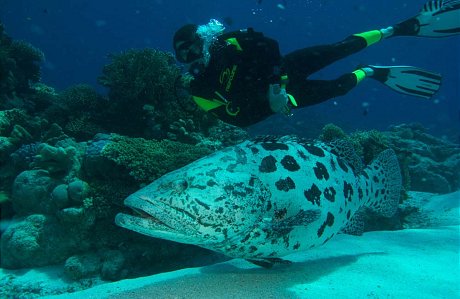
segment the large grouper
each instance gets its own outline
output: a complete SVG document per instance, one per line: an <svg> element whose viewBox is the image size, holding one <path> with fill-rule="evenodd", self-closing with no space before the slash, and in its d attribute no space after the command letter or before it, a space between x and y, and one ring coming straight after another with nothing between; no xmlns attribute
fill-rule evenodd
<svg viewBox="0 0 460 299"><path fill-rule="evenodd" d="M391 216L396 210L401 194L401 176L397 157L392 149L381 152L366 168L347 142L323 143L311 143L291 136L277 137L268 136L258 138L221 150L165 175L126 198L124 203L134 211L133 215L121 213L116 216L116 224L127 229L153 237L199 246L219 252L231 257L244 258L259 265L268 267L277 262L281 262L283 256L322 245L342 230L352 231L357 227L354 221L364 208L369 208L385 216Z"/></svg>

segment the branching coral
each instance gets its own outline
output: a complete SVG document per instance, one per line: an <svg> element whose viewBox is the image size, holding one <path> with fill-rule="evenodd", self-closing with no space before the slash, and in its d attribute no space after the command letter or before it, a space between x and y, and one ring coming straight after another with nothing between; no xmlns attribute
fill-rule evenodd
<svg viewBox="0 0 460 299"><path fill-rule="evenodd" d="M103 74L99 79L99 83L108 88L110 101L106 109L106 119L113 131L128 136L166 138L169 132L177 136L176 126L172 124L180 119L193 121L195 132L199 132L208 126L209 120L202 111L198 110L185 91L187 82L181 75L180 70L174 61L173 56L169 53L151 49L144 49L140 50L130 50L111 56L112 62L104 67ZM197 142L196 138L187 138L192 142Z"/></svg>
<svg viewBox="0 0 460 299"><path fill-rule="evenodd" d="M125 167L133 178L140 183L149 183L160 176L166 173L183 166L209 153L209 149L166 140L158 141L139 138L131 138L115 135L111 138L113 142L103 148L102 155L113 161L118 165Z"/></svg>

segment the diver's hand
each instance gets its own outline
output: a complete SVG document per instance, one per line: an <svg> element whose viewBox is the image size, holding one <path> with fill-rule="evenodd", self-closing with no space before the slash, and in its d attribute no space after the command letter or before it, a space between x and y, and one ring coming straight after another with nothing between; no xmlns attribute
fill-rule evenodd
<svg viewBox="0 0 460 299"><path fill-rule="evenodd" d="M289 99L286 90L283 88L278 84L270 84L269 87L268 97L271 110L276 113L282 113L288 115L290 114L290 108L288 104Z"/></svg>

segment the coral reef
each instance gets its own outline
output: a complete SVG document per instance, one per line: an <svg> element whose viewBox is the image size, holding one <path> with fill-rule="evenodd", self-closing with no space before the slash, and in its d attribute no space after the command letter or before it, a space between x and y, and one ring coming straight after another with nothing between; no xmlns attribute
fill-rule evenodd
<svg viewBox="0 0 460 299"><path fill-rule="evenodd" d="M40 79L40 63L44 61L44 54L38 49L24 41L16 41L11 39L6 33L3 24L0 22L0 106L1 110L6 109L10 109L9 105L16 96L29 93L31 89L30 83L38 82Z"/></svg>
<svg viewBox="0 0 460 299"><path fill-rule="evenodd" d="M387 139L396 152L406 157L405 161L410 180L410 189L414 191L441 193L448 193L460 189L460 150L459 146L432 136L427 133L425 128L419 124L405 124L392 127Z"/></svg>
<svg viewBox="0 0 460 299"><path fill-rule="evenodd" d="M153 140L147 140L140 138L130 138L119 135L114 135L110 138L112 142L106 145L101 152L103 156L116 163L116 165L124 167L128 172L130 176L140 183L148 183L166 173L183 166L205 155L210 153L209 149L203 147L193 146L168 140L157 141Z"/></svg>
<svg viewBox="0 0 460 299"><path fill-rule="evenodd" d="M143 49L141 50L129 50L119 54L111 55L111 63L104 67L103 74L99 79L99 83L108 88L109 92L110 105L105 109L106 122L110 125L111 131L129 136L155 138L159 139L167 138L187 143L196 144L200 138L196 135L205 132L209 126L215 124L216 120L197 108L190 100L188 94L182 92L187 80L181 76L180 71L174 60L173 56L169 53L153 49Z"/></svg>
<svg viewBox="0 0 460 299"><path fill-rule="evenodd" d="M1 261L2 267L9 268L39 267L63 262L67 257L81 250L84 250L87 244L84 238L80 238L76 235L69 238L69 233L54 217L36 214L38 215L31 215L20 221L16 222L7 228L7 230L2 234L1 243Z"/></svg>

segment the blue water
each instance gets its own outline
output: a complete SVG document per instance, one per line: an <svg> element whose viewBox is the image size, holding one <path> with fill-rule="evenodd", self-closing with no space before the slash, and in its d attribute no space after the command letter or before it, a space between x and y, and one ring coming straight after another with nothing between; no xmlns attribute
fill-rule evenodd
<svg viewBox="0 0 460 299"><path fill-rule="evenodd" d="M415 15L427 0L402 1L398 0L375 1L355 0L243 0L129 0L0 0L0 21L5 25L6 33L15 40L27 41L44 52L46 60L42 65L42 82L61 92L76 84L88 84L104 95L108 91L96 82L104 66L111 62L107 55L133 49L154 48L172 52L172 36L177 29L187 23L205 24L212 18L221 20L229 31L250 27L278 40L282 54L306 47L337 42L352 34L387 27ZM334 79L353 70L360 64L393 65L411 65L443 74L443 86L433 99L425 100L399 94L373 80L366 80L345 96L333 99L318 105L296 110L291 117L276 115L250 128L250 134L295 134L316 139L326 123L335 123L349 133L359 130L377 129L383 131L394 125L417 122L426 127L429 134L456 143L460 143L460 36L439 39L402 37L386 40L338 62L313 75L312 79ZM113 195L102 187L110 186L112 179L121 181L116 171L100 178L89 168L78 173L55 178L48 184L38 180L36 185L49 185L41 198L52 203L55 189L66 193L72 180L81 179L97 187L100 179L101 190L95 188L90 191L99 196L65 204L67 218L82 209L93 212L88 204L95 201L95 209L108 209L107 215L97 210L101 217L95 220L90 217L67 223L58 221L61 209L37 216L38 221L47 216L58 230L44 233L36 255L34 247L14 245L35 241L42 232L42 227L31 230L30 235L17 233L18 243L6 241L8 253L25 252L35 261L47 260L41 254L51 248L59 248L52 253L67 260L41 278L50 283L68 278L61 268L70 258L69 269L78 264L73 258L79 255L97 256L95 265L107 265L108 269L98 269L95 273L116 280L128 276L145 275L220 261L223 257L194 248L152 239L123 230L113 224L114 215L123 209L121 191L113 190L114 197L102 198L107 194ZM413 159L413 169L409 169L414 190L445 193L457 190L460 182L455 173L458 168L458 146L447 143L431 144L431 137L422 135L426 139L416 141L422 145ZM10 161L0 156L0 172L0 206L2 213L0 223L0 235L19 219L11 202L19 199L23 202L30 197L21 194L12 196L14 189L22 190L21 183L13 185L13 179L37 166L29 165L37 152L37 148L46 138L40 134L30 143L9 145L16 153ZM34 278L26 284L10 275L0 266L0 285L9 286L13 289L0 289L0 294L9 294L13 297L30 298L53 292ZM90 156L92 148L98 156L101 150L109 141L103 136L93 142L86 140L89 150L76 159ZM73 281L64 290L71 291L90 287L92 273L86 273L85 279ZM427 245L410 239L406 241L432 254L430 244L444 245L451 241L440 238ZM82 225L81 232L100 236L106 234L110 237L100 241L90 235L82 237L68 232ZM446 289L443 284L437 285L436 272L428 281L434 285L433 290ZM65 246L69 242L69 254L59 247L61 236ZM318 273L323 275L327 269L318 261ZM410 148L398 148L399 152L414 150L413 146L404 138ZM32 270L20 269L17 276L31 274ZM164 256L177 256L177 260L159 260ZM135 182L128 181L125 186L136 190ZM10 163L19 173L10 174ZM96 168L111 167L93 162ZM89 244L79 244L80 237ZM10 137L0 136L1 143ZM52 176L42 172L45 179ZM24 189L35 187L28 183ZM20 226L20 232L28 231ZM302 282L307 277L302 273ZM105 253L103 261L98 259ZM26 209L26 216L32 213ZM90 263L85 266L91 270Z"/></svg>
<svg viewBox="0 0 460 299"><path fill-rule="evenodd" d="M351 34L373 29L379 29L410 17L422 7L424 0L401 1L397 0L379 1L352 0L348 1L276 1L272 0L256 1L226 1L185 0L177 1L155 0L117 1L3 0L0 3L0 19L4 22L8 34L14 38L28 41L45 52L46 60L43 66L43 82L60 90L79 83L88 83L105 92L96 82L103 66L108 63L107 54L116 53L132 48L152 47L172 52L171 38L177 28L186 23L204 24L211 18L216 18L226 23L228 31L251 26L278 40L283 54L304 47L337 41ZM459 66L460 38L433 39L404 37L384 41L315 74L316 78L334 78L353 69L360 63L387 65L411 65L442 73L444 77L442 89L431 102L398 94L376 82L369 80L345 96L299 111L290 119L275 119L279 133L314 131L315 124L333 122L351 130L368 128L387 129L389 125L403 123L420 122L434 135L446 137L453 141L458 141L460 128L460 70ZM269 122L255 128L254 133L273 133L274 126ZM364 113L363 102L369 103L369 113Z"/></svg>

